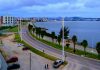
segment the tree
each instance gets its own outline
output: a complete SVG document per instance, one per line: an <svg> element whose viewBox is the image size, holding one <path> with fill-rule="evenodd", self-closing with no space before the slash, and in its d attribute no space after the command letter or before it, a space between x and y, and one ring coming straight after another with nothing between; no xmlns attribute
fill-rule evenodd
<svg viewBox="0 0 100 70"><path fill-rule="evenodd" d="M64 39L68 39L69 31L68 27L64 27ZM59 33L62 39L62 35L63 31L62 28L61 28Z"/></svg>
<svg viewBox="0 0 100 70"><path fill-rule="evenodd" d="M52 32L51 35L52 38L52 42L54 42L55 36L55 32Z"/></svg>
<svg viewBox="0 0 100 70"><path fill-rule="evenodd" d="M29 24L28 26L29 32L33 27L33 26Z"/></svg>
<svg viewBox="0 0 100 70"><path fill-rule="evenodd" d="M86 48L88 45L88 44L87 40L83 40L82 45L84 48L84 52L86 56Z"/></svg>
<svg viewBox="0 0 100 70"><path fill-rule="evenodd" d="M100 58L100 42L98 42L96 46L96 49L98 53L98 57Z"/></svg>
<svg viewBox="0 0 100 70"><path fill-rule="evenodd" d="M58 34L57 40L60 46L61 39L61 36L59 35Z"/></svg>
<svg viewBox="0 0 100 70"><path fill-rule="evenodd" d="M41 33L41 28L39 26L38 30L38 34L40 39Z"/></svg>
<svg viewBox="0 0 100 70"><path fill-rule="evenodd" d="M76 51L75 46L75 44L76 46L77 38L75 34L72 38L73 44L74 44L74 48L73 52L75 53Z"/></svg>
<svg viewBox="0 0 100 70"><path fill-rule="evenodd" d="M36 27L36 35L39 36L40 39L41 32L41 28L40 27Z"/></svg>
<svg viewBox="0 0 100 70"><path fill-rule="evenodd" d="M33 28L33 34L35 32L35 28Z"/></svg>
<svg viewBox="0 0 100 70"><path fill-rule="evenodd" d="M43 40L44 35L46 35L46 31L42 30L44 31L41 31L41 36Z"/></svg>

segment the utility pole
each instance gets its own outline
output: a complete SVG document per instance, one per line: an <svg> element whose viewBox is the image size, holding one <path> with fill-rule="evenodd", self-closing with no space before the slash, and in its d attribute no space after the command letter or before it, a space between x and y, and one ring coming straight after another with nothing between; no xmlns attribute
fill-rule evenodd
<svg viewBox="0 0 100 70"><path fill-rule="evenodd" d="M62 59L64 62L65 58L64 47L64 18L62 18Z"/></svg>
<svg viewBox="0 0 100 70"><path fill-rule="evenodd" d="M17 23L18 25L18 33L20 36L20 19L19 18Z"/></svg>
<svg viewBox="0 0 100 70"><path fill-rule="evenodd" d="M31 70L31 51L30 53L30 70Z"/></svg>
<svg viewBox="0 0 100 70"><path fill-rule="evenodd" d="M21 42L22 40L22 33L21 22L21 17L20 20L20 32Z"/></svg>
<svg viewBox="0 0 100 70"><path fill-rule="evenodd" d="M92 52L91 50L92 54L94 52L93 49L93 37L91 38L92 40Z"/></svg>

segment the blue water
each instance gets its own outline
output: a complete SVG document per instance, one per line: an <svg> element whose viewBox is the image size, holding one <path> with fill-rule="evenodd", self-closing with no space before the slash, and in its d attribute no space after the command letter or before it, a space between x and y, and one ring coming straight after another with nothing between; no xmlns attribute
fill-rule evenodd
<svg viewBox="0 0 100 70"><path fill-rule="evenodd" d="M76 35L78 38L78 42L80 42L85 39L86 40L88 41L89 45L89 47L95 47L97 42L100 42L100 21L65 21L65 26L69 27L70 31L70 32L69 34L70 38L74 35ZM60 21L58 22L38 22L34 24L39 27L44 27L48 29L47 31L50 32L55 31L57 35L58 33L59 35L59 32L61 28L61 22Z"/></svg>

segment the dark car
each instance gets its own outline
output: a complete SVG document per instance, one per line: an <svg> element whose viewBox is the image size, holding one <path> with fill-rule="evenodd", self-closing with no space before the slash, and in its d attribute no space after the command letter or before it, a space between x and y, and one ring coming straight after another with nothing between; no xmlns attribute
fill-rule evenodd
<svg viewBox="0 0 100 70"><path fill-rule="evenodd" d="M11 63L19 61L18 60L18 58L17 57L14 57L10 58L8 61L7 59L7 63Z"/></svg>
<svg viewBox="0 0 100 70"><path fill-rule="evenodd" d="M8 66L7 70L19 69L20 67L20 65L18 64L13 64L9 66Z"/></svg>
<svg viewBox="0 0 100 70"><path fill-rule="evenodd" d="M55 68L59 68L59 66L60 66L64 63L63 60L59 60L61 59L57 60L53 63L53 67Z"/></svg>
<svg viewBox="0 0 100 70"><path fill-rule="evenodd" d="M22 48L23 52L25 50L29 50L29 48L27 47Z"/></svg>

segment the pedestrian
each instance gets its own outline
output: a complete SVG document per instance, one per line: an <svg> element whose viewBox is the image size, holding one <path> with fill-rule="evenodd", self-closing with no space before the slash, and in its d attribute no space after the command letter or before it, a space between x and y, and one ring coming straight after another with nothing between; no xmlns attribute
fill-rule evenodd
<svg viewBox="0 0 100 70"><path fill-rule="evenodd" d="M47 67L45 63L45 65L45 70Z"/></svg>
<svg viewBox="0 0 100 70"><path fill-rule="evenodd" d="M49 69L48 64L47 65L47 69Z"/></svg>
<svg viewBox="0 0 100 70"><path fill-rule="evenodd" d="M67 56L67 54L65 54L65 59Z"/></svg>
<svg viewBox="0 0 100 70"><path fill-rule="evenodd" d="M44 49L43 52L44 54Z"/></svg>

